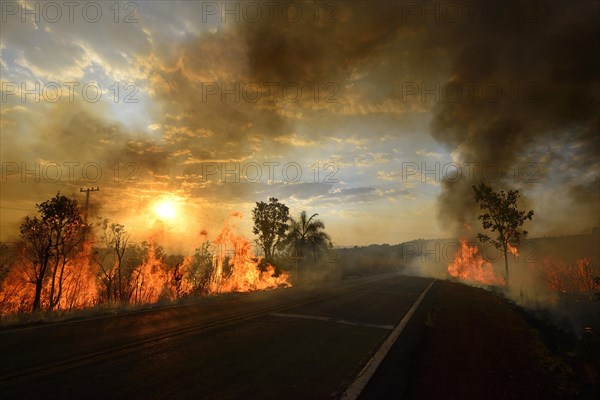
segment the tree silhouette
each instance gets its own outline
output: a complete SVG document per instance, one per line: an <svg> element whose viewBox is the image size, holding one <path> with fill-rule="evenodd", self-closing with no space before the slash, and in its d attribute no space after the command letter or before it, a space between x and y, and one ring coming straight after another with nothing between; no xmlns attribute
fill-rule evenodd
<svg viewBox="0 0 600 400"><path fill-rule="evenodd" d="M293 247L296 258L304 259L306 251L311 250L313 257L313 261L317 261L320 248L331 245L331 237L324 231L325 227L323 222L318 219L314 219L319 215L315 213L308 218L306 211L302 211L298 220L290 217L290 223L289 232L287 236L287 243Z"/></svg>
<svg viewBox="0 0 600 400"><path fill-rule="evenodd" d="M526 220L531 220L534 214L534 210L526 211L520 211L517 207L517 201L520 196L518 191L514 190L495 192L492 187L482 182L477 186L472 185L475 195L475 201L480 204L480 209L486 211L477 218L482 221L482 225L484 229L491 229L491 232L496 232L496 238L492 238L486 234L478 233L477 237L482 243L489 242L498 249L503 251L505 262L505 271L506 287L509 283L508 250L510 246L518 246L520 242L521 237L526 237L528 232L520 229Z"/></svg>
<svg viewBox="0 0 600 400"><path fill-rule="evenodd" d="M71 256L75 254L78 247L83 241L86 226L83 222L80 208L77 201L57 193L55 197L43 203L36 205L39 215L32 218L26 217L20 227L20 234L26 245L26 253L32 262L32 281L35 285L35 293L33 307L34 312L39 310L41 305L41 295L45 279L50 278L49 309L53 309L60 301L62 293L65 267Z"/></svg>
<svg viewBox="0 0 600 400"><path fill-rule="evenodd" d="M287 223L289 218L289 208L284 204L279 202L277 198L269 198L269 203L262 202L257 202L255 207L252 211L254 224L253 233L258 235L257 243L261 246L264 252L266 261L272 262L274 253L277 248L285 238L286 231L288 227Z"/></svg>
<svg viewBox="0 0 600 400"><path fill-rule="evenodd" d="M96 264L100 267L102 274L101 278L106 288L107 300L109 303L113 302L122 302L127 300L127 293L123 279L124 257L129 244L129 235L124 225L117 223L112 223L106 218L100 220L98 225L102 229L100 238L105 248L98 249L94 252Z"/></svg>

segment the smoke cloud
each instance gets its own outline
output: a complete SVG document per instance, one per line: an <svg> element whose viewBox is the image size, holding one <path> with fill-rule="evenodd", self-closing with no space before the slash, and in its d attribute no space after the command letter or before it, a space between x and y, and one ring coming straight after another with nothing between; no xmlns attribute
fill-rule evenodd
<svg viewBox="0 0 600 400"><path fill-rule="evenodd" d="M431 126L433 136L453 151L457 162L475 163L482 167L491 166L501 171L497 182L499 187L532 187L523 184L550 180L551 164L562 157L563 167L571 171L599 171L599 135L598 98L599 79L597 71L600 66L599 54L589 48L598 34L598 5L592 3L537 2L536 18L527 24L517 20L508 21L502 24L465 25L457 27L450 42L456 45L452 53L451 84L493 83L513 91L499 101L490 101L482 96L472 100L465 97L457 101L437 104ZM471 179L447 180L442 181L442 192L439 199L439 214L442 222L458 228L474 221L473 194L470 187L478 181ZM598 179L580 174L567 174L561 184L570 189L574 207L588 208L598 221ZM534 163L539 173L535 182L523 182L514 171L527 163ZM549 151L553 142L562 143L560 152Z"/></svg>

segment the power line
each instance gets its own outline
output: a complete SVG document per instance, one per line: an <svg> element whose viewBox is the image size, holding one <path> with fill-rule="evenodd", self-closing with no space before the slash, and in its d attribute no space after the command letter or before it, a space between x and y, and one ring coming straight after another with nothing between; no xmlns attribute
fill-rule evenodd
<svg viewBox="0 0 600 400"><path fill-rule="evenodd" d="M86 225L87 223L88 216L89 196L90 192L100 191L99 187L93 188L94 187L91 188L86 188L85 190L82 188L80 188L80 192L84 192L86 193L85 210L85 218L84 218Z"/></svg>

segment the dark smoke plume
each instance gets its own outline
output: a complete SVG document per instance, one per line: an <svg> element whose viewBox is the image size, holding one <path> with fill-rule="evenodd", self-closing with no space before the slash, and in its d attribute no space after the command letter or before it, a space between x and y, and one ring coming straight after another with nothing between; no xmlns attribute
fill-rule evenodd
<svg viewBox="0 0 600 400"><path fill-rule="evenodd" d="M463 25L454 30L451 81L455 84L495 84L503 89L503 97L497 101L481 98L470 99L465 96L454 102L443 102L436 108L432 124L432 135L454 151L459 163L476 163L483 168L492 165L502 171L495 181L495 187L518 187L525 182L515 177L515 168L532 163L540 173L532 184L548 178L543 173L551 162L562 156L568 159L568 169L587 171L599 168L599 74L600 67L599 54L593 48L599 34L598 2L541 2L536 4L535 18L528 22L512 20L497 24ZM472 186L477 180L464 177L457 182L443 181L439 205L439 214L443 223L459 228L465 223L472 223L474 216ZM579 173L576 178L569 178L563 184L573 188L577 207L589 207L598 216L598 180L581 178ZM562 150L571 149L572 154L553 154L549 150L551 142L560 142Z"/></svg>

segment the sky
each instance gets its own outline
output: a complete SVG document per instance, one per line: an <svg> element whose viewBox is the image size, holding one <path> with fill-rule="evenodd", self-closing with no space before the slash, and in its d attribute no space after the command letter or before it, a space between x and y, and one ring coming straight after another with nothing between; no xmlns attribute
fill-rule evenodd
<svg viewBox="0 0 600 400"><path fill-rule="evenodd" d="M239 228L251 238L251 211L255 203L274 196L290 207L291 214L317 213L337 246L402 242L417 239L461 236L464 224L478 224L471 186L483 180L497 189L519 189L521 206L535 210L534 219L527 228L532 236L587 233L600 224L599 57L595 47L599 32L599 2L331 1L209 2L194 1L74 2L3 1L0 30L1 115L0 158L2 166L0 201L0 241L15 241L23 216L35 214L35 206L61 192L85 204L84 188L100 188L90 194L89 216L122 223L137 240L155 239L184 252L196 245L204 229L214 239L229 214L239 210L244 216Z"/></svg>

